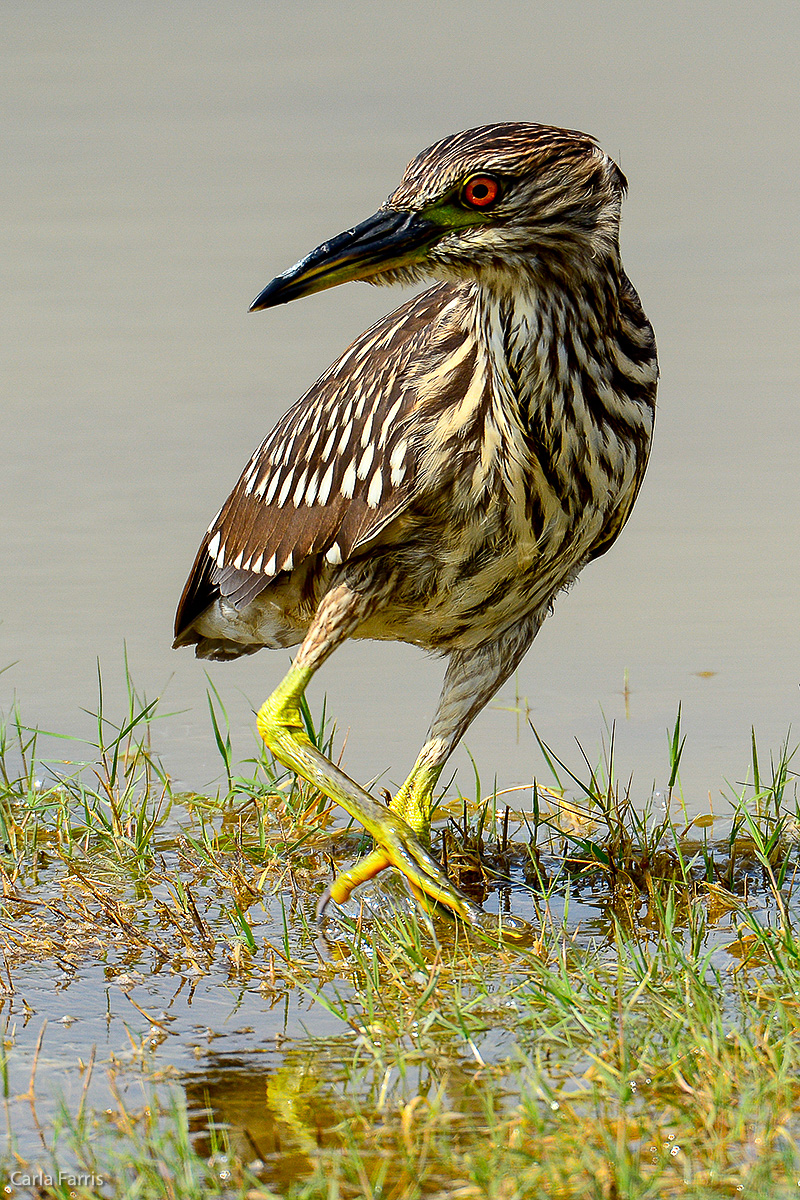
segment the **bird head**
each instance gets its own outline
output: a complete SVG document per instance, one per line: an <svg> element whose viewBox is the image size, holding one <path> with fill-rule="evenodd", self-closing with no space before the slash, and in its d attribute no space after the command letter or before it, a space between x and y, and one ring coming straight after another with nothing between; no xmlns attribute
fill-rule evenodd
<svg viewBox="0 0 800 1200"><path fill-rule="evenodd" d="M252 303L251 311L266 308L358 278L376 284L416 281L423 278L474 279L494 289L519 288L521 280L543 274L587 271L617 255L620 208L627 183L621 171L588 134L528 123L506 123L479 127L444 138L419 154L408 166L399 185L371 218L322 244L287 271L275 278Z"/></svg>

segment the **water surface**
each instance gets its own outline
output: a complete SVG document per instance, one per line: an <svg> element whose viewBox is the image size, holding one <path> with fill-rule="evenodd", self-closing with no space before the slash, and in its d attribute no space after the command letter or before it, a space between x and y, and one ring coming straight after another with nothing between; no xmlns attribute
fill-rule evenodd
<svg viewBox="0 0 800 1200"><path fill-rule="evenodd" d="M800 10L790 2L642 8L632 3L380 5L323 3L75 4L6 4L2 50L7 100L2 133L4 390L2 455L3 569L0 575L0 668L0 707L7 710L16 691L27 720L64 733L90 729L79 709L96 706L96 660L103 665L109 704L121 691L123 643L138 685L184 715L164 724L162 751L171 772L187 786L203 787L218 771L205 712L203 669L189 654L170 651L173 610L203 530L270 425L362 328L404 297L402 292L350 285L274 312L247 316L248 302L269 279L323 239L374 212L416 150L453 129L495 119L539 120L592 131L619 161L631 181L623 222L623 259L657 331L662 371L656 438L647 480L624 537L562 600L519 670L516 686L542 736L567 755L576 736L594 758L606 723L616 722L620 764L644 795L666 774L665 732L681 703L688 740L682 777L690 804L700 807L746 769L751 724L765 747L776 747L797 717L798 444L797 44ZM326 692L348 740L346 762L355 776L400 781L420 744L438 692L443 666L409 647L365 643L341 648L311 689L314 703ZM486 780L511 786L542 770L530 736L497 707L480 716L466 739ZM249 751L249 712L279 680L289 656L266 653L209 671L226 698L243 753ZM463 750L455 760L465 787L471 771ZM511 682L496 703L514 704Z"/></svg>

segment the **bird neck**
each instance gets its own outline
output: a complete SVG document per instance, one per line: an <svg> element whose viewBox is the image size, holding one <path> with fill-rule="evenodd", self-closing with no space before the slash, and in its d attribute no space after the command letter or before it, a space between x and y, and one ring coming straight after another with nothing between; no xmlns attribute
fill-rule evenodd
<svg viewBox="0 0 800 1200"><path fill-rule="evenodd" d="M514 288L477 286L475 311L478 335L484 346L497 382L505 394L517 401L524 412L553 406L557 397L572 393L585 365L600 371L609 361L609 343L616 340L620 317L620 303L623 274L618 255L581 271L544 271L540 263L528 273L517 276Z"/></svg>
<svg viewBox="0 0 800 1200"><path fill-rule="evenodd" d="M567 510L580 511L585 501L586 487L599 494L617 485L610 478L619 471L627 478L629 448L647 445L651 431L657 370L652 333L616 255L582 271L544 276L539 268L513 290L476 287L474 310L477 336L483 347L493 384L489 390L494 402L520 429L528 449L528 460L537 462L551 490ZM639 339L638 362L629 361L631 337Z"/></svg>

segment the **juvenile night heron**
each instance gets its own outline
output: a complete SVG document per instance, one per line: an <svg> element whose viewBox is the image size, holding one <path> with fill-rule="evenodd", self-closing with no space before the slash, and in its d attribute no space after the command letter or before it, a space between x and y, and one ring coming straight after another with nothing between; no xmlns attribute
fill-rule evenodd
<svg viewBox="0 0 800 1200"><path fill-rule="evenodd" d="M486 125L444 138L414 158L396 189L375 215L319 247L268 285L251 306L257 311L358 278L375 284L438 281L362 334L279 422L255 453L203 540L177 610L175 646L195 644L198 657L221 659L302 643L289 672L257 714L258 731L276 757L345 808L374 837L377 849L328 890L341 903L356 884L391 864L401 870L422 906L439 903L468 921L481 911L452 886L427 850L435 783L470 722L517 667L560 591L613 543L629 515L645 472L654 420L657 362L653 331L621 264L618 236L625 177L591 137L578 132L528 123ZM388 806L369 795L308 742L299 702L312 675L346 637L402 640L449 657L442 694L424 746L407 780Z"/></svg>

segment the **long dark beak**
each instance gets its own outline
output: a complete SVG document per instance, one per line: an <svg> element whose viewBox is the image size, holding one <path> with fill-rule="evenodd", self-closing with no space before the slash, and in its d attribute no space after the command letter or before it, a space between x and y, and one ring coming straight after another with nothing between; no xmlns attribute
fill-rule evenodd
<svg viewBox="0 0 800 1200"><path fill-rule="evenodd" d="M411 212L379 211L355 227L323 243L291 268L271 281L250 305L250 311L261 310L327 289L350 280L365 279L391 269L415 264L424 258L428 249L443 235L443 228Z"/></svg>

